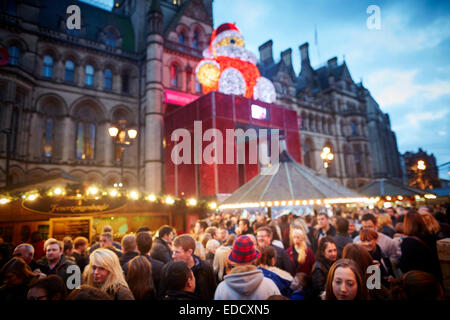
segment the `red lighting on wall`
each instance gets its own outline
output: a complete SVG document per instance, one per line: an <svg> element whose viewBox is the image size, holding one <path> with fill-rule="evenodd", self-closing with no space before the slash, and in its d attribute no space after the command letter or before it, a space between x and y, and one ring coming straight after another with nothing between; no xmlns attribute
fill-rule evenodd
<svg viewBox="0 0 450 320"><path fill-rule="evenodd" d="M164 102L170 104L178 105L183 106L188 104L192 102L198 98L198 96L185 93L171 90L164 90Z"/></svg>

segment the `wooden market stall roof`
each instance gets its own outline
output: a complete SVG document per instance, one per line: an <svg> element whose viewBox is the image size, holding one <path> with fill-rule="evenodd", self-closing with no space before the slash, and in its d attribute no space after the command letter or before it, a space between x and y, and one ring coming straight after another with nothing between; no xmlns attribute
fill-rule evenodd
<svg viewBox="0 0 450 320"><path fill-rule="evenodd" d="M359 193L369 197L388 196L396 196L413 197L416 195L424 195L430 193L421 190L410 187L394 180L393 180L383 178L374 180L361 187L358 191Z"/></svg>
<svg viewBox="0 0 450 320"><path fill-rule="evenodd" d="M238 189L221 204L229 204L246 203L268 201L324 199L349 198L359 198L361 195L336 183L330 179L319 175L313 170L303 165L297 163L285 149L280 154L278 170L271 175L265 175L259 174Z"/></svg>

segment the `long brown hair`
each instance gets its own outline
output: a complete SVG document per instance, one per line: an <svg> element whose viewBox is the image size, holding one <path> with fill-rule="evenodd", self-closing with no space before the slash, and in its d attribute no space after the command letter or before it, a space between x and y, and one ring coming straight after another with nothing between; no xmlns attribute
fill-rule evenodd
<svg viewBox="0 0 450 320"><path fill-rule="evenodd" d="M343 250L343 254L342 258L347 259L353 260L357 264L364 279L365 279L369 276L366 272L368 267L373 264L373 260L370 254L366 248L361 245L354 243L350 243L345 246Z"/></svg>
<svg viewBox="0 0 450 320"><path fill-rule="evenodd" d="M401 278L392 280L390 288L390 295L392 300L439 300L444 298L443 290L439 282L434 275L426 272L415 270L411 270L403 275Z"/></svg>
<svg viewBox="0 0 450 320"><path fill-rule="evenodd" d="M408 235L409 236L425 236L430 234L430 233L422 217L419 213L415 212L409 212L405 215L404 222L404 234Z"/></svg>
<svg viewBox="0 0 450 320"><path fill-rule="evenodd" d="M0 271L0 281L2 281L6 273L12 273L16 275L18 277L24 280L31 278L36 276L36 274L32 272L31 268L29 266L22 258L18 257L14 257L8 261L2 268Z"/></svg>
<svg viewBox="0 0 450 320"><path fill-rule="evenodd" d="M146 257L141 255L134 258L128 262L128 269L127 273L126 280L132 293L136 300L147 300L155 297L155 289L153 281L152 272L152 266L150 262Z"/></svg>
<svg viewBox="0 0 450 320"><path fill-rule="evenodd" d="M340 259L335 262L331 267L328 274L326 284L326 293L325 300L337 300L332 288L332 285L335 272L339 267L344 268L350 268L354 274L356 279L358 288L356 296L353 300L368 300L368 293L359 268L356 263L352 260L348 259Z"/></svg>

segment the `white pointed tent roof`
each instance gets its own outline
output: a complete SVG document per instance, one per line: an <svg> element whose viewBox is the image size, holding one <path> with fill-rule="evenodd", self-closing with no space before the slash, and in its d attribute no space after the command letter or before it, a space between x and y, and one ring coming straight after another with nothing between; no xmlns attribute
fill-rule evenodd
<svg viewBox="0 0 450 320"><path fill-rule="evenodd" d="M221 204L232 204L247 203L267 201L280 201L322 199L353 198L361 198L362 196L351 190L344 187L325 177L320 176L313 170L303 165L298 164L285 149L280 155L278 170L272 175L263 175L259 174L238 189Z"/></svg>

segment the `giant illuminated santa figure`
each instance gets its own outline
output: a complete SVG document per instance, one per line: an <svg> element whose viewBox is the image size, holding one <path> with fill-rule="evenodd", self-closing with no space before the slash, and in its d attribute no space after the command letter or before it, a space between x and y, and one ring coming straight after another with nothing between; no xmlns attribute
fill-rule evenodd
<svg viewBox="0 0 450 320"><path fill-rule="evenodd" d="M198 81L202 86L204 94L213 91L218 91L227 94L242 95L248 98L252 98L269 103L275 102L276 96L275 89L271 81L266 78L260 76L260 73L256 65L257 61L255 56L244 47L244 40L238 28L233 23L224 23L213 31L209 47L203 51L204 59L200 61L196 68L196 76Z"/></svg>

